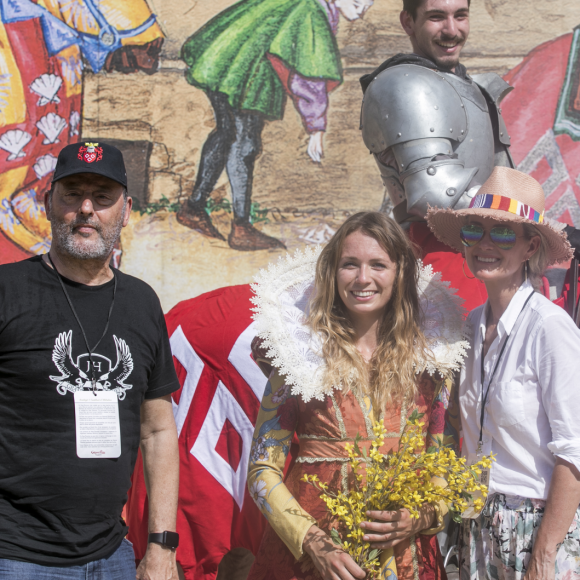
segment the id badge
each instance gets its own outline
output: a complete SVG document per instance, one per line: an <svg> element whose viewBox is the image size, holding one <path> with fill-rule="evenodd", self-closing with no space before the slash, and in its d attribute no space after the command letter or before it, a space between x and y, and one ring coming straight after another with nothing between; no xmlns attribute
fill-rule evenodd
<svg viewBox="0 0 580 580"><path fill-rule="evenodd" d="M470 492L472 497L472 498L469 502L468 508L460 515L464 519L473 519L477 518L480 514L482 510L480 509L476 509L473 502L477 499L483 499L485 505L485 499L482 494L482 492L478 490L479 491ZM490 468L479 468L481 471L478 478L478 483L484 485L489 489L490 475ZM476 463L472 461L470 464Z"/></svg>
<svg viewBox="0 0 580 580"><path fill-rule="evenodd" d="M90 391L78 391L74 392L77 457L82 458L118 458L121 454L121 443L118 398L116 392L112 391Z"/></svg>

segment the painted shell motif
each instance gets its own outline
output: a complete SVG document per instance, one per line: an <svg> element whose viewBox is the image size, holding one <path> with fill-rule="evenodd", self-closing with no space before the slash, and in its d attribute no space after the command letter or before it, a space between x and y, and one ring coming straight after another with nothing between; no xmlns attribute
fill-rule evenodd
<svg viewBox="0 0 580 580"><path fill-rule="evenodd" d="M49 113L41 118L36 124L37 128L45 135L45 139L43 140L43 144L51 144L59 142L58 136L67 125L66 120L55 113Z"/></svg>
<svg viewBox="0 0 580 580"><path fill-rule="evenodd" d="M51 154L47 154L38 158L33 166L35 172L38 179L40 179L45 176L54 171L57 162L57 158Z"/></svg>
<svg viewBox="0 0 580 580"><path fill-rule="evenodd" d="M75 135L79 135L80 115L79 111L72 111L70 115L69 122L69 134L71 137Z"/></svg>
<svg viewBox="0 0 580 580"><path fill-rule="evenodd" d="M9 130L0 137L0 148L10 153L7 159L9 162L18 158L25 157L26 154L23 150L25 146L29 143L32 137L28 132L18 129L13 130Z"/></svg>
<svg viewBox="0 0 580 580"><path fill-rule="evenodd" d="M60 99L57 95L58 91L62 85L62 78L54 74L45 73L35 79L29 86L30 90L40 96L38 103L39 106L43 106L52 102L55 103L60 103Z"/></svg>

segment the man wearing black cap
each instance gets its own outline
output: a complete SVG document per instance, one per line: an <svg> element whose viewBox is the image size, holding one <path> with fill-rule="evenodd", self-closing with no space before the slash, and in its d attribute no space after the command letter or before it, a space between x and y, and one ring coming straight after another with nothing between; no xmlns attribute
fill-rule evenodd
<svg viewBox="0 0 580 580"><path fill-rule="evenodd" d="M45 196L46 213L52 227L52 246L48 254L0 267L0 580L104 579L125 580L177 580L175 553L179 538L175 535L179 455L170 394L179 388L161 306L153 290L143 282L108 266L115 242L129 219L132 201L127 194L126 174L121 151L104 143L87 142L65 146L59 155L51 189ZM121 516L140 444L149 494L149 549L136 572L132 546L124 538L128 530Z"/></svg>

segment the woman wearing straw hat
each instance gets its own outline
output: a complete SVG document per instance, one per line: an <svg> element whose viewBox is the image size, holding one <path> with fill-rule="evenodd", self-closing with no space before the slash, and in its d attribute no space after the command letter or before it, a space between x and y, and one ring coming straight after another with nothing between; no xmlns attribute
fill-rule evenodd
<svg viewBox="0 0 580 580"><path fill-rule="evenodd" d="M580 332L566 313L533 289L547 265L571 259L572 252L565 235L544 221L544 193L539 183L530 176L509 168L497 167L470 203L470 208L459 211L430 209L427 216L429 226L440 240L457 249L463 250L469 270L487 287L488 301L468 315L468 327L472 346L460 375L459 400L463 437L463 455L472 463L480 455L494 454L496 459L490 473L482 473L482 481L488 482L489 496L484 510L463 521L461 537L460 572L462 580L572 579L580 576L580 420L580 396L577 383L580 376Z"/></svg>

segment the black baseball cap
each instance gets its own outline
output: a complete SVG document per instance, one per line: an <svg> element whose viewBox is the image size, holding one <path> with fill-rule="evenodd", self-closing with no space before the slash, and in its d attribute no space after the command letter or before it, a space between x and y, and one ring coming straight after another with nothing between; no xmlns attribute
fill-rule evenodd
<svg viewBox="0 0 580 580"><path fill-rule="evenodd" d="M52 179L53 183L65 177L80 173L93 173L105 176L127 187L127 176L123 156L120 150L113 146L102 142L88 141L67 145L60 151Z"/></svg>

